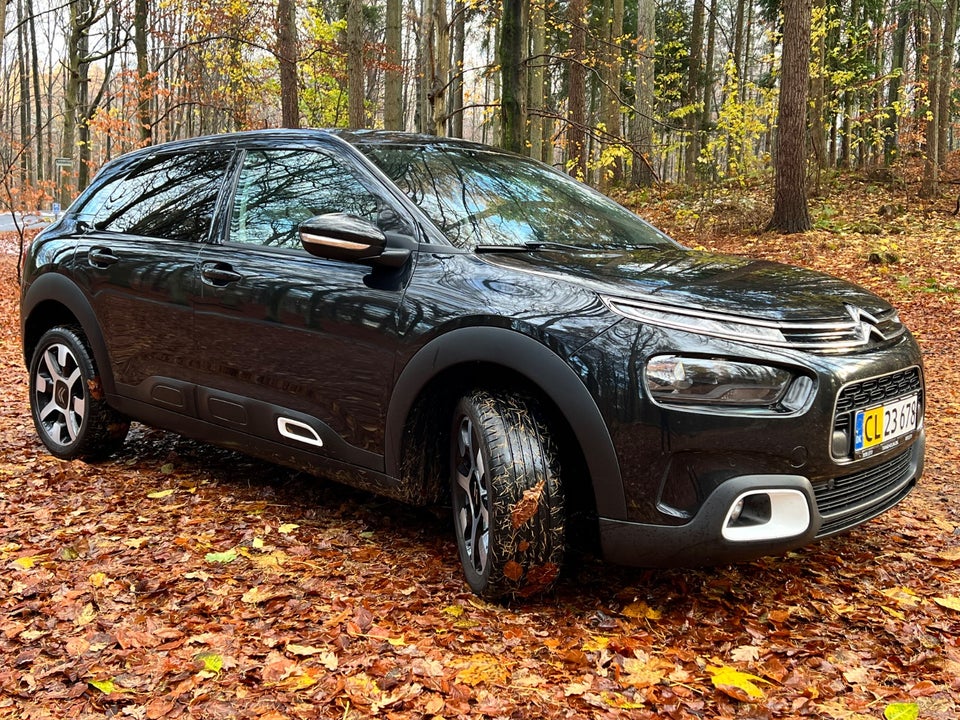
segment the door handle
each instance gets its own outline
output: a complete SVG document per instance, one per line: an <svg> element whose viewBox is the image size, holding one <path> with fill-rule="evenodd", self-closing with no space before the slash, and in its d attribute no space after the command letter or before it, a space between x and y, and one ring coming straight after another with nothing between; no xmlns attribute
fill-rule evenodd
<svg viewBox="0 0 960 720"><path fill-rule="evenodd" d="M120 261L120 259L110 248L99 246L94 246L88 252L88 261L91 266L104 269Z"/></svg>
<svg viewBox="0 0 960 720"><path fill-rule="evenodd" d="M209 262L201 264L201 278L208 284L220 287L226 286L228 284L242 280L243 276L232 269L230 265L226 263L216 262Z"/></svg>

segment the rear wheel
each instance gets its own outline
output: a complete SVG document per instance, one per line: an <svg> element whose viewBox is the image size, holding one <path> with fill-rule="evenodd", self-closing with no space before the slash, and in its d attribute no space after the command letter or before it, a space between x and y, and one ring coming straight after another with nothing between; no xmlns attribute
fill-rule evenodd
<svg viewBox="0 0 960 720"><path fill-rule="evenodd" d="M65 459L99 459L121 447L129 428L129 421L107 405L93 358L79 330L67 327L57 327L46 332L41 338L33 355L30 367L30 404L35 427L44 444L53 455Z"/></svg>
<svg viewBox="0 0 960 720"><path fill-rule="evenodd" d="M548 430L535 403L531 400L517 395L494 395L486 391L475 391L461 399L455 410L451 435L451 490L457 545L466 580L475 593L490 600L512 595L526 596L549 588L557 577L564 553L564 505L557 458Z"/></svg>

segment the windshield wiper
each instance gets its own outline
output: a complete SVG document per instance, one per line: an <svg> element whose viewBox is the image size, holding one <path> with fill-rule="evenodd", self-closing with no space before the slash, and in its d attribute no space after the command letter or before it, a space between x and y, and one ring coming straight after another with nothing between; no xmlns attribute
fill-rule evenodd
<svg viewBox="0 0 960 720"><path fill-rule="evenodd" d="M588 251L596 251L597 248L579 246L554 242L531 241L526 243L511 245L485 244L477 245L473 250L478 253L519 252L534 252L546 250L565 251L581 252Z"/></svg>
<svg viewBox="0 0 960 720"><path fill-rule="evenodd" d="M628 248L620 250L612 248L605 248L593 246L580 246L551 241L531 241L526 243L511 245L483 244L475 246L474 251L478 253L515 253L528 252L551 251L586 253L600 253L615 254L630 250L654 248L655 244L632 245Z"/></svg>

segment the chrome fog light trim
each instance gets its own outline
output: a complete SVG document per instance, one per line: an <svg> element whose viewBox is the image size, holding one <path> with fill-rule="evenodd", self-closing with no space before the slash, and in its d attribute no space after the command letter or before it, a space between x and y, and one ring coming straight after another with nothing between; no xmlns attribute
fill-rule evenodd
<svg viewBox="0 0 960 720"><path fill-rule="evenodd" d="M722 535L725 540L732 542L753 542L785 539L802 535L810 528L812 517L806 497L801 491L794 489L769 489L745 492L738 496L730 506L723 523Z"/></svg>

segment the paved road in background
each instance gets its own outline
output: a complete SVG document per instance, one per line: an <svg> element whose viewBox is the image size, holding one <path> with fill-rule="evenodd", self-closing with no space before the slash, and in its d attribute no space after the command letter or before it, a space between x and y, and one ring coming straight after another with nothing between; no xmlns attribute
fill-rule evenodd
<svg viewBox="0 0 960 720"><path fill-rule="evenodd" d="M40 223L46 224L52 221L52 215L45 213L42 218L35 214L22 217L19 212L17 219L21 226L31 226ZM9 213L0 213L0 232L13 232L17 230L13 216Z"/></svg>

